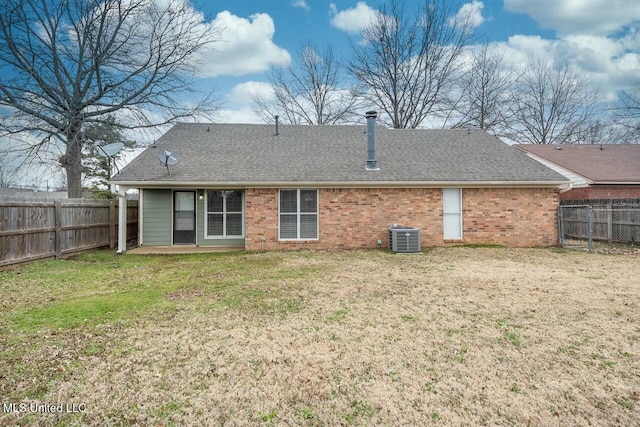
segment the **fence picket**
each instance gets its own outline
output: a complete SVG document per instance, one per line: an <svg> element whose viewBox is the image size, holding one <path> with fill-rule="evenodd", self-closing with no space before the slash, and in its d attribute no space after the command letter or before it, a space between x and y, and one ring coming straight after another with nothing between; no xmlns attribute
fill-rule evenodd
<svg viewBox="0 0 640 427"><path fill-rule="evenodd" d="M117 234L112 231L117 228L117 201L78 199L70 199L39 201L12 200L7 198L0 201L0 267L31 260L55 257L59 258L68 254L89 249L103 247L113 247L117 242ZM136 220L128 220L128 241L137 238L138 219L138 206L136 201L127 201L128 217Z"/></svg>

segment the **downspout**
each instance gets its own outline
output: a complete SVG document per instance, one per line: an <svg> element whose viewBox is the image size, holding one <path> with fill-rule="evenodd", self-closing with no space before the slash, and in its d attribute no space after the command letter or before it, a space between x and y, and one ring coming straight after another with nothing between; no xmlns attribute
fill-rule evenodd
<svg viewBox="0 0 640 427"><path fill-rule="evenodd" d="M126 192L129 188L120 186L115 184L111 185L111 190L119 199L118 224L118 243L117 254L123 254L126 252L127 228L127 203Z"/></svg>

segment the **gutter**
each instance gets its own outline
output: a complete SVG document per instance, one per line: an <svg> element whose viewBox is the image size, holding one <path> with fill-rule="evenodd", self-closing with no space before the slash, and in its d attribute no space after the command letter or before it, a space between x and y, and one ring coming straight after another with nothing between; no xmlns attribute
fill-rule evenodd
<svg viewBox="0 0 640 427"><path fill-rule="evenodd" d="M569 185L569 180L564 181L352 181L348 182L286 181L260 182L200 181L132 181L110 182L114 185L120 185L133 188L191 188L195 187L236 188L240 187L251 188L300 188L304 187L313 188L430 188L483 188L488 187L501 188L554 187L561 188Z"/></svg>
<svg viewBox="0 0 640 427"><path fill-rule="evenodd" d="M591 185L640 185L640 182L634 181L624 181L620 182L616 181L595 181L591 183L593 184Z"/></svg>

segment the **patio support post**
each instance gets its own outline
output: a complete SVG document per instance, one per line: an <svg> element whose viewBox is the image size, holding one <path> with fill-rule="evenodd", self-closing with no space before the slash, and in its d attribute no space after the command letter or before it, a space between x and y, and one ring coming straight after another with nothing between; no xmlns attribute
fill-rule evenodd
<svg viewBox="0 0 640 427"><path fill-rule="evenodd" d="M113 184L112 185L112 192L119 198L118 221L118 244L117 253L122 254L126 252L127 244L127 202L126 193L129 188Z"/></svg>
<svg viewBox="0 0 640 427"><path fill-rule="evenodd" d="M122 197L119 197L119 205L118 228L118 248L117 253L122 254L126 252L127 242L127 200L126 196Z"/></svg>

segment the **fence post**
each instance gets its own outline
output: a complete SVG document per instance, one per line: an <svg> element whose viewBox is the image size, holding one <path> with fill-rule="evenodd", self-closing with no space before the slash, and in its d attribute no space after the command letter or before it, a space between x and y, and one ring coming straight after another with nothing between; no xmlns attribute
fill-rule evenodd
<svg viewBox="0 0 640 427"><path fill-rule="evenodd" d="M59 200L54 201L55 223L55 258L60 259L62 255L62 202Z"/></svg>
<svg viewBox="0 0 640 427"><path fill-rule="evenodd" d="M115 200L111 199L113 200L109 200L109 248L111 249L115 247L117 237L116 232L116 226L117 222L116 217L117 212L116 211Z"/></svg>
<svg viewBox="0 0 640 427"><path fill-rule="evenodd" d="M607 205L607 232L608 242L611 244L613 241L613 207L611 202L610 201Z"/></svg>
<svg viewBox="0 0 640 427"><path fill-rule="evenodd" d="M588 221L588 252L591 253L593 252L593 208L590 204L588 207L587 217Z"/></svg>
<svg viewBox="0 0 640 427"><path fill-rule="evenodd" d="M562 207L563 206L559 205L557 211L558 211L557 216L558 214L558 242L559 246L563 246L563 215Z"/></svg>

